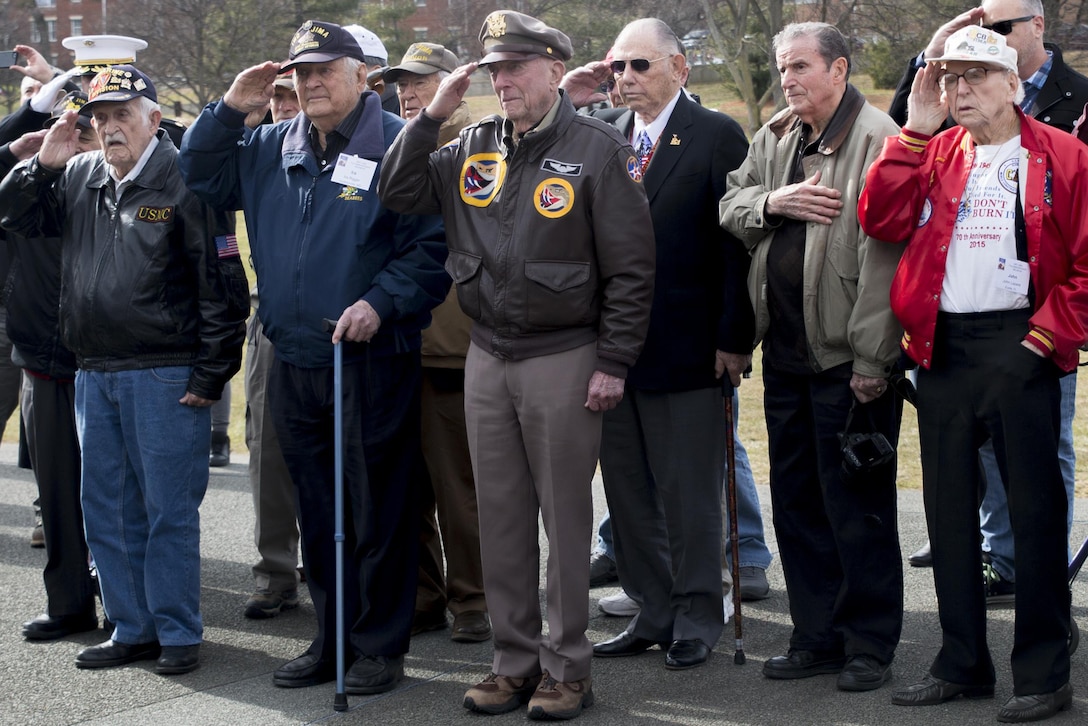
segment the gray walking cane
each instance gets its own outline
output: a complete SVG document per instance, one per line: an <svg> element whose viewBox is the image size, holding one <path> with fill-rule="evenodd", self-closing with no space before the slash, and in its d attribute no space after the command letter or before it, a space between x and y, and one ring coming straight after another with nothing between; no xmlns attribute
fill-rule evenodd
<svg viewBox="0 0 1088 726"><path fill-rule="evenodd" d="M728 370L723 374L723 390L726 430L727 490L726 504L730 532L731 572L733 582L731 590L735 611L734 616L734 632L736 648L734 663L742 666L746 660L743 648L739 555L739 542L735 466L735 435L734 431L735 417L733 402L734 387L730 384Z"/></svg>
<svg viewBox="0 0 1088 726"><path fill-rule="evenodd" d="M344 557L343 458L342 361L342 341L334 345L334 526L335 560L336 657L336 689L334 699L334 710L340 712L349 710L345 688L344 617ZM324 319L325 330L330 333L334 331L338 321Z"/></svg>

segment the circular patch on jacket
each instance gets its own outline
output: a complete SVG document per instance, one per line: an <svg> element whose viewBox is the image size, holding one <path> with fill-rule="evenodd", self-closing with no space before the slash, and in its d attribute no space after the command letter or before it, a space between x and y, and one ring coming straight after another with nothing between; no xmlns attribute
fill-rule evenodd
<svg viewBox="0 0 1088 726"><path fill-rule="evenodd" d="M630 156L626 164L627 172L633 181L640 183L643 177L640 161L634 156Z"/></svg>
<svg viewBox="0 0 1088 726"><path fill-rule="evenodd" d="M924 201L923 207L916 227L922 227L930 221L933 211L933 206L928 197Z"/></svg>
<svg viewBox="0 0 1088 726"><path fill-rule="evenodd" d="M1018 175L1019 157L1014 157L1005 161L1000 164L998 172L998 181L1001 187L1008 193L1018 193Z"/></svg>
<svg viewBox="0 0 1088 726"><path fill-rule="evenodd" d="M460 176L460 194L462 201L471 206L482 207L488 206L500 190L505 177L506 163L499 152L490 152L469 156L465 161Z"/></svg>
<svg viewBox="0 0 1088 726"><path fill-rule="evenodd" d="M534 193L536 210L542 215L549 218L558 218L563 216L571 210L574 199L574 191L570 183L563 179L557 178L549 178L539 184Z"/></svg>

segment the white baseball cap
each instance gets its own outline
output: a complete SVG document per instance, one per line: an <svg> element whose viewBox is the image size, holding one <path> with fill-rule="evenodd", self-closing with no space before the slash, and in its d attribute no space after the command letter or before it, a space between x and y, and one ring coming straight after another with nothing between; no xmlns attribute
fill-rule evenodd
<svg viewBox="0 0 1088 726"><path fill-rule="evenodd" d="M959 61L970 62L979 62L998 66L1014 72L1018 71L1016 50L1008 46L1005 37L980 26L968 26L953 33L947 40L942 57L926 60L934 63Z"/></svg>
<svg viewBox="0 0 1088 726"><path fill-rule="evenodd" d="M343 26L344 29L353 35L363 52L365 56L372 57L380 59L383 65L388 64L388 53L382 41L376 34L362 26L357 24Z"/></svg>

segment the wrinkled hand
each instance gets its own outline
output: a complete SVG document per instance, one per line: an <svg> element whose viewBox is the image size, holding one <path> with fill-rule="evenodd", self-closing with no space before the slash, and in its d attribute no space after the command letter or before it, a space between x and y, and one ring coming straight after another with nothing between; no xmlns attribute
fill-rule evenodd
<svg viewBox="0 0 1088 726"><path fill-rule="evenodd" d="M78 142L80 131L77 122L78 112L74 110L69 110L64 112L57 122L50 128L44 137L38 155L38 163L47 169L58 170L63 169L68 161L78 153Z"/></svg>
<svg viewBox="0 0 1088 726"><path fill-rule="evenodd" d="M599 91L600 86L608 80L612 75L610 66L602 61L595 61L568 72L561 81L560 86L576 108L580 108L609 100L607 95Z"/></svg>
<svg viewBox="0 0 1088 726"><path fill-rule="evenodd" d="M730 382L734 388L738 388L741 384L743 374L750 364L752 359L751 355L732 354L719 350L715 354L715 377L720 379L728 370Z"/></svg>
<svg viewBox="0 0 1088 726"><path fill-rule="evenodd" d="M214 405L216 401L198 396L190 392L188 392L178 401L183 405L195 407L208 407Z"/></svg>
<svg viewBox="0 0 1088 726"><path fill-rule="evenodd" d="M983 17L983 7L975 7L957 16L938 28L924 52L924 59L938 58L943 55L946 41L954 32L966 26L978 24Z"/></svg>
<svg viewBox="0 0 1088 726"><path fill-rule="evenodd" d="M591 411L600 412L610 410L616 407L623 397L625 383L623 379L595 370L589 382L587 399L584 405Z"/></svg>
<svg viewBox="0 0 1088 726"><path fill-rule="evenodd" d="M816 171L813 176L801 182L782 187L768 195L765 213L799 220L828 224L840 215L843 204L839 190L819 185L822 172Z"/></svg>
<svg viewBox="0 0 1088 726"><path fill-rule="evenodd" d="M39 151L47 133L46 128L41 130L30 132L23 135L9 144L9 150L19 162L29 158Z"/></svg>
<svg viewBox="0 0 1088 726"><path fill-rule="evenodd" d="M266 101L265 105L248 113L244 120L244 126L250 129L255 129L261 125L270 108L270 103Z"/></svg>
<svg viewBox="0 0 1088 726"><path fill-rule="evenodd" d="M238 73L222 100L227 106L241 112L248 114L266 106L274 94L273 84L278 76L280 64L272 61L267 61L259 65L250 67Z"/></svg>
<svg viewBox="0 0 1088 726"><path fill-rule="evenodd" d="M379 329L381 322L380 317L368 302L360 300L345 310L338 320L332 336L332 344L337 344L343 339L354 342L366 342L372 339Z"/></svg>
<svg viewBox="0 0 1088 726"><path fill-rule="evenodd" d="M850 385L851 389L858 400L864 404L874 400L884 394L887 389L887 381L883 378L875 378L864 376L854 373L851 378Z"/></svg>
<svg viewBox="0 0 1088 726"><path fill-rule="evenodd" d="M915 76L907 102L908 118L903 128L927 135L935 134L947 118L949 112L947 96L939 86L939 80L944 71L935 63L927 63Z"/></svg>
<svg viewBox="0 0 1088 726"><path fill-rule="evenodd" d="M54 76L54 69L42 55L33 47L26 45L15 45L14 50L21 56L27 60L27 66L12 65L11 70L34 79L44 84L51 80Z"/></svg>
<svg viewBox="0 0 1088 726"><path fill-rule="evenodd" d="M432 100L424 110L429 118L439 120L445 120L455 111L463 99L471 84L471 77L480 65L476 62L471 62L457 68L445 78L441 82Z"/></svg>

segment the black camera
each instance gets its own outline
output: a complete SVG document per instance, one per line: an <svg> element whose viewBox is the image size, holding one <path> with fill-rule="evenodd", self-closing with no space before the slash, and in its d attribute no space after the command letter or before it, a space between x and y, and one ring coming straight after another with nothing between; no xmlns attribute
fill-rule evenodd
<svg viewBox="0 0 1088 726"><path fill-rule="evenodd" d="M839 433L842 450L844 471L848 474L862 474L874 471L894 461L896 452L884 435L880 433L858 434Z"/></svg>

